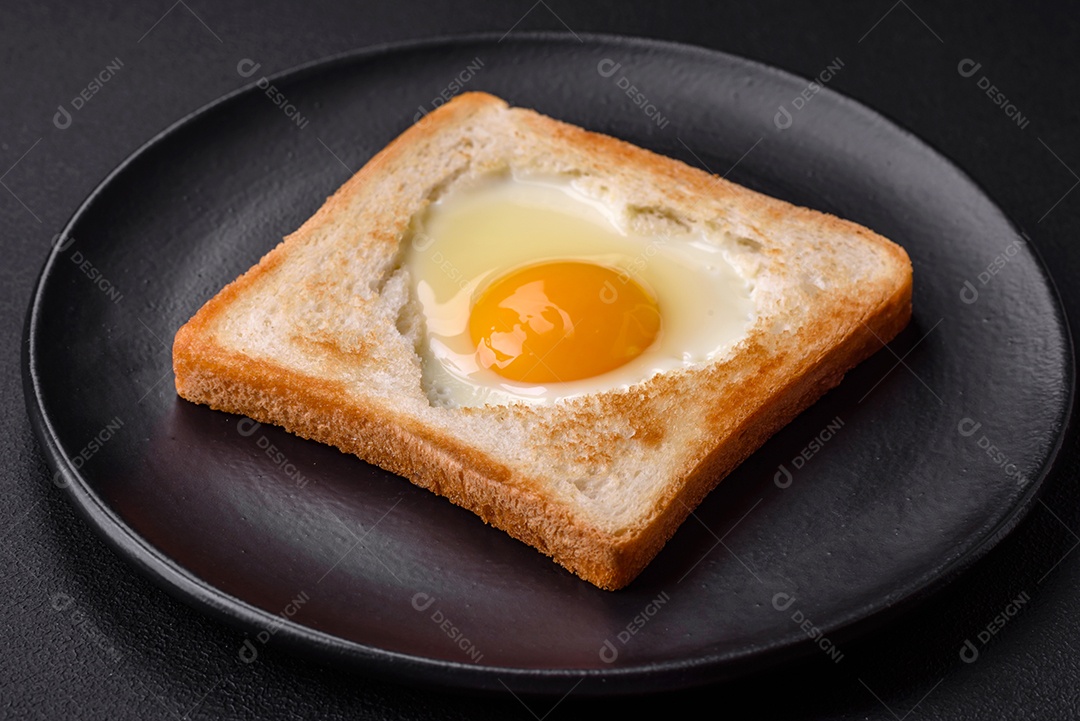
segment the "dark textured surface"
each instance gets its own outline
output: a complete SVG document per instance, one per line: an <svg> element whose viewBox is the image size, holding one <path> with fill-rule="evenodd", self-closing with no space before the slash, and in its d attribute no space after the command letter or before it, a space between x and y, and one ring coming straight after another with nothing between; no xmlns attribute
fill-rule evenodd
<svg viewBox="0 0 1080 721"><path fill-rule="evenodd" d="M179 3L155 26L167 6L99 8L77 16L43 6L3 10L5 82L0 91L4 169L0 213L6 229L3 270L4 400L5 516L1 533L4 599L0 606L0 710L14 717L106 716L459 717L543 716L558 699L527 700L530 710L508 695L483 701L379 683L295 659L272 642L255 664L243 665L236 654L244 636L205 619L138 578L91 535L50 480L23 411L18 367L20 326L33 280L53 235L98 181L136 146L181 115L247 82L235 73L238 58L258 58L266 73L364 44L469 30L506 31L531 4L449 10L399 4L374 10L308 3L289 10L204 8ZM1031 4L1011 15L974 4L945 10L910 4L802 9L795 5L664 8L651 4L575 10L550 3L536 5L515 29L565 29L552 10L575 31L627 32L694 42L765 61L809 77L837 56L846 66L830 85L897 120L969 171L1030 236L1053 270L1071 315L1078 311L1073 244L1079 224L1073 187L1080 145L1071 132L1079 118L1069 90L1078 67L1076 30L1067 14ZM1080 580L1080 563L1071 552L1080 523L1075 490L1076 442L1067 443L1068 460L1048 481L1046 493L1017 531L967 574L921 607L849 648L839 666L816 659L736 684L650 700L586 702L569 695L550 716L702 701L709 708L777 718L893 718L965 718L1068 718L1076 715L1080 621L1072 610ZM80 110L67 130L54 128L51 117L116 56L124 67ZM1031 121L1020 129L976 85L985 74ZM1031 599L983 646L977 635L1018 597ZM969 637L981 652L974 664L962 663L958 652ZM983 67L969 79L956 72L961 58L978 59ZM984 392L1027 381L1021 376L986 379Z"/></svg>
<svg viewBox="0 0 1080 721"><path fill-rule="evenodd" d="M796 619L810 618L836 663L858 629L844 628L938 587L976 559L1026 511L1058 444L1068 411L1072 370L1062 315L1033 254L1017 245L1017 232L971 181L913 137L845 98L824 90L782 130L773 122L776 108L798 96L807 81L730 56L656 42L518 34L510 38L420 45L362 54L274 80L274 87L312 119L298 128L257 90L234 97L183 124L125 166L72 222L45 273L29 332L35 408L54 468L70 469L73 497L120 550L176 588L176 575L191 574L177 590L248 625L247 659L258 653L261 629L364 662L364 671L494 690L558 691L587 674L576 695L664 689L730 677L814 650ZM836 212L880 231L909 250L916 280L911 325L730 475L634 583L615 594L601 591L444 501L334 449L181 401L174 393L168 339L207 299L303 222L317 203L404 128L434 88L471 63L482 68L468 86L711 168L799 204ZM670 119L663 126L629 106L616 79L629 76ZM1008 247L1008 267L984 286L977 274ZM978 445L983 438L1007 452L1009 474ZM1026 381L984 393L985 379L1020 374ZM983 290L963 303L958 278L972 278ZM89 282L82 258L119 290ZM618 58L623 76L596 72L605 58ZM157 185L160 167L170 167L168 187ZM413 658L387 665L384 651ZM292 623L279 629L282 608ZM126 373L101 373L103 363Z"/></svg>

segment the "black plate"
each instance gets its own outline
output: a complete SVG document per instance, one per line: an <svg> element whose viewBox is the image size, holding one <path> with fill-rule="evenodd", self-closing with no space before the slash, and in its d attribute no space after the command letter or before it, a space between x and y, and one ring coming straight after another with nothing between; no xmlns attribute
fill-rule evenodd
<svg viewBox="0 0 1080 721"><path fill-rule="evenodd" d="M27 320L26 391L35 427L62 484L93 525L124 556L176 594L248 629L240 660L250 661L281 640L389 676L471 688L558 693L605 693L679 687L736 674L817 649L836 657L853 629L938 587L991 548L1022 517L1053 460L1070 412L1073 382L1071 345L1054 289L1029 243L971 180L922 142L861 105L788 74L724 54L664 43L613 38L530 35L426 43L357 53L287 73L215 103L157 137L114 172L76 213L46 264ZM904 245L915 264L914 318L909 328L760 450L713 493L640 578L620 593L602 592L442 499L328 447L178 400L172 386L170 346L174 332L200 305L308 217L340 183L423 112L462 84L697 164L749 186L860 222Z"/></svg>

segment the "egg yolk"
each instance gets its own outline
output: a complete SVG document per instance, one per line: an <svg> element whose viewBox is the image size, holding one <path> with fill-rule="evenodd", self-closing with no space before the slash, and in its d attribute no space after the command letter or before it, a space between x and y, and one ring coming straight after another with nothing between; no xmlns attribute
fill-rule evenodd
<svg viewBox="0 0 1080 721"><path fill-rule="evenodd" d="M470 335L477 348L476 355L479 364L510 380L535 384L578 380L608 372L634 359L653 343L660 331L661 317L656 300L627 274L613 268L589 262L559 261L533 265L513 271L497 279L480 294L472 308L469 321Z"/></svg>

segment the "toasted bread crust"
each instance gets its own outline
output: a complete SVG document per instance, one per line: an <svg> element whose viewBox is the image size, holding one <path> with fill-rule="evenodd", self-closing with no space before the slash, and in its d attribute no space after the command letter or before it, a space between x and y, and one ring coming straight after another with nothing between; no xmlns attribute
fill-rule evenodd
<svg viewBox="0 0 1080 721"><path fill-rule="evenodd" d="M566 508L537 492L534 485L476 450L432 429L351 402L341 385L305 376L267 362L230 352L196 334L181 331L174 342L174 368L179 396L221 411L245 415L257 421L277 425L301 437L325 443L402 476L476 513L486 522L541 551L598 586L614 590L633 578L620 570L624 565L610 538L596 529L576 522Z"/></svg>
<svg viewBox="0 0 1080 721"><path fill-rule="evenodd" d="M283 427L300 436L327 443L402 476L447 498L542 552L581 577L604 589L620 589L640 573L709 491L768 438L839 382L845 372L879 349L906 325L911 315L911 265L902 248L856 224L770 198L624 142L571 126L479 93L467 93L427 116L390 144L339 189L301 228L261 259L259 263L211 299L176 334L173 351L177 393L185 399ZM544 479L502 462L439 427L389 407L362 403L339 382L298 372L267 358L258 358L224 347L215 336L215 326L231 307L288 262L291 249L334 227L351 203L386 167L407 157L408 151L448 126L471 121L489 112L512 112L517 122L555 143L585 149L596 163L634 167L668 185L671 204L694 204L702 195L750 221L782 227L804 224L823 234L858 236L890 267L889 283L867 289L868 297L858 307L840 308L803 326L779 350L760 332L752 334L740 357L741 368L754 370L754 377L742 382L738 400L723 395L729 367L711 367L674 379L661 376L641 384L641 393L598 393L603 415L628 420L641 443L664 444L670 427L660 404L691 381L709 401L700 406L706 412L699 438L666 485L632 526L615 533L597 526L565 500L547 491ZM572 403L542 417L548 428L584 434L596 420L596 404ZM461 415L533 421L542 413L528 406L460 408ZM397 247L407 220L373 234L373 242ZM812 345L824 336L836 339L825 348ZM800 356L799 345L816 350Z"/></svg>

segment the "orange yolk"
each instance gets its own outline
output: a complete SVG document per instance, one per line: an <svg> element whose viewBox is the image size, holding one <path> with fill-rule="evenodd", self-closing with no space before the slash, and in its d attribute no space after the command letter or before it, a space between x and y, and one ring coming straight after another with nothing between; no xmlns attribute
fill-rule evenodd
<svg viewBox="0 0 1080 721"><path fill-rule="evenodd" d="M654 342L660 330L660 314L656 300L640 285L626 274L609 267L582 261L557 261L528 266L498 278L478 297L471 311L469 327L479 364L510 380L528 383L544 383L579 380L611 371L635 358Z"/></svg>

